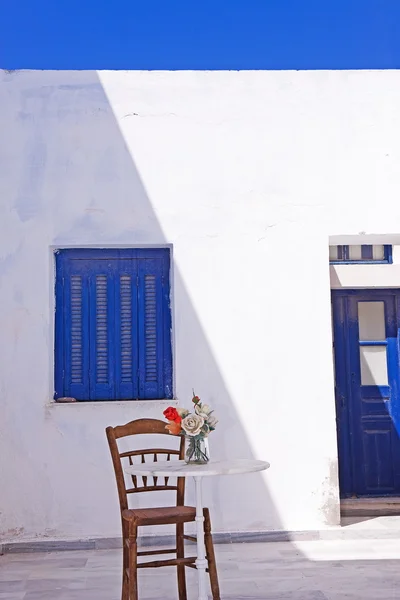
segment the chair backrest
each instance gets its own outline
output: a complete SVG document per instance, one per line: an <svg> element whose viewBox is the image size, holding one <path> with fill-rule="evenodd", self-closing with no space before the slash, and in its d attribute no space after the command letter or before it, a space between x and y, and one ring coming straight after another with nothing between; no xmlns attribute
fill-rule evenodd
<svg viewBox="0 0 400 600"><path fill-rule="evenodd" d="M175 450L166 448L154 448L138 449L120 452L117 440L128 436L148 434L167 435L174 439L165 428L166 422L155 419L139 419L117 427L107 427L106 432L113 463L115 474L121 511L128 508L128 495L142 492L159 491L176 491L176 503L179 507L184 505L185 483L185 478L178 478L175 485L169 485L169 477L139 477L143 482L138 484L138 476L132 476L132 487L127 487L124 473L123 460L127 460L132 466L134 457L140 457L141 463L145 463L147 458L157 462L159 457L170 462L171 456L175 456L183 461L184 455L184 437L178 437L180 447ZM149 479L154 481L149 483Z"/></svg>

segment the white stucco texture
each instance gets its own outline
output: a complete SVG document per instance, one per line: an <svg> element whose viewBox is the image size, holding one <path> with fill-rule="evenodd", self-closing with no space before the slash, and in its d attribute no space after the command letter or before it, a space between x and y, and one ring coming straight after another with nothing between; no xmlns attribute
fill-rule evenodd
<svg viewBox="0 0 400 600"><path fill-rule="evenodd" d="M267 473L211 479L205 483L205 503L210 507L215 531L307 530L336 525L339 520L339 505L330 308L329 235L390 234L400 233L400 72L73 72L29 71L0 74L0 303L0 525L2 540L119 536L120 528L116 491L104 428L144 416L161 417L166 402L53 404L54 248L171 245L173 258L172 291L175 396L181 405L189 405L192 388L215 409L220 422L209 443L215 458L256 458L271 462ZM188 502L193 502L193 490L188 482Z"/></svg>

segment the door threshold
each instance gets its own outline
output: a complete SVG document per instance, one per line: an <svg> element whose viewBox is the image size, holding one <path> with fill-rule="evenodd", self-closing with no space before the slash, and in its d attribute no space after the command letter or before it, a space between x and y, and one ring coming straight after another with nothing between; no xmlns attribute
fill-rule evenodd
<svg viewBox="0 0 400 600"><path fill-rule="evenodd" d="M396 516L400 515L400 497L381 497L379 498L354 498L342 499L340 503L341 516L346 517L361 517L390 516Z"/></svg>

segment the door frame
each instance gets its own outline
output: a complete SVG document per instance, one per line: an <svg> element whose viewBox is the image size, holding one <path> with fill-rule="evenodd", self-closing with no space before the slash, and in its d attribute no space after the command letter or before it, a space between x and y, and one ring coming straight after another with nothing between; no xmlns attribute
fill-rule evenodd
<svg viewBox="0 0 400 600"><path fill-rule="evenodd" d="M354 490L354 474L356 470L356 450L354 446L354 436L352 436L353 400L353 394L351 378L351 365L350 336L345 333L349 331L348 314L341 299L350 296L361 296L373 300L382 300L383 296L391 295L395 296L395 306L398 330L400 325L400 288L340 288L331 290L332 323L333 331L334 356L335 400L339 471L339 486L341 499L355 498L354 492L346 492L342 490ZM336 359L336 355L339 351L344 358L339 365Z"/></svg>

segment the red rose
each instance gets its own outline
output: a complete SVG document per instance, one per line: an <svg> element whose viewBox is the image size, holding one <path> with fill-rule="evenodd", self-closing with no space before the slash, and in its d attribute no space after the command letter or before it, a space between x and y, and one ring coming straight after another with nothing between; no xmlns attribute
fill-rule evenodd
<svg viewBox="0 0 400 600"><path fill-rule="evenodd" d="M177 411L176 408L172 407L168 407L163 413L166 419L170 421L172 421L176 423L180 423L182 420Z"/></svg>

